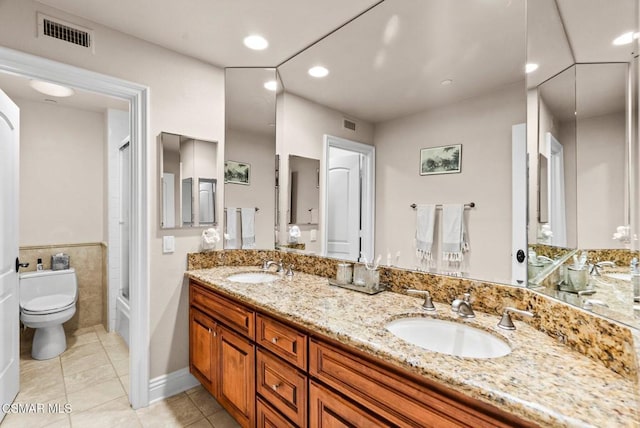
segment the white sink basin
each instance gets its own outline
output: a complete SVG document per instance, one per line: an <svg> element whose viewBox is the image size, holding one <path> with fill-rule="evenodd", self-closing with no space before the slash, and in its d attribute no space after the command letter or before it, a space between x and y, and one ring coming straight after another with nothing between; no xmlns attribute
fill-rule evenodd
<svg viewBox="0 0 640 428"><path fill-rule="evenodd" d="M436 319L416 317L414 318L404 318L392 321L386 325L387 329L396 336L410 343L432 351L460 357L473 358L498 358L509 354L512 350L506 342L482 330L460 323Z"/></svg>
<svg viewBox="0 0 640 428"><path fill-rule="evenodd" d="M230 275L226 279L233 282L252 284L273 282L281 278L279 275L274 274L266 272L244 272Z"/></svg>
<svg viewBox="0 0 640 428"><path fill-rule="evenodd" d="M614 279L627 281L631 281L631 274L629 273L605 273L604 275L607 277L613 278Z"/></svg>

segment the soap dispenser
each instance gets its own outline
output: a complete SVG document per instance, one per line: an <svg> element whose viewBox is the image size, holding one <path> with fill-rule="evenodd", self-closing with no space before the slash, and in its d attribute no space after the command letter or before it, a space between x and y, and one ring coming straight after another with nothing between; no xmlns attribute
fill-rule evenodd
<svg viewBox="0 0 640 428"><path fill-rule="evenodd" d="M633 258L631 262L631 279L633 291L633 296L634 302L640 302L640 269L639 265L638 258Z"/></svg>
<svg viewBox="0 0 640 428"><path fill-rule="evenodd" d="M38 271L40 271L44 270L42 260L42 258L38 258L37 260L36 269Z"/></svg>

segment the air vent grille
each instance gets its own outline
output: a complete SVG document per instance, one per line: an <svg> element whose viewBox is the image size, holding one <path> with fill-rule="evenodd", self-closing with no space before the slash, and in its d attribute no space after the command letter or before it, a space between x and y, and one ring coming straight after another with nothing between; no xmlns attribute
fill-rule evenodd
<svg viewBox="0 0 640 428"><path fill-rule="evenodd" d="M93 32L89 29L84 28L61 20L55 19L38 13L39 31L39 35L50 37L82 47L93 49Z"/></svg>
<svg viewBox="0 0 640 428"><path fill-rule="evenodd" d="M347 119L343 119L343 124L344 128L354 131L356 130L356 123L352 121Z"/></svg>

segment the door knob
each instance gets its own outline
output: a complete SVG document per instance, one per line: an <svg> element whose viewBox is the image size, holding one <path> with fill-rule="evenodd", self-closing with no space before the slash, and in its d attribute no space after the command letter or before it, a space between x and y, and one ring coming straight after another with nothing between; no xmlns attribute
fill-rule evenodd
<svg viewBox="0 0 640 428"><path fill-rule="evenodd" d="M16 257L15 268L16 272L19 272L19 270L22 266L22 268L27 268L29 265L29 263L20 263L19 259L20 258Z"/></svg>

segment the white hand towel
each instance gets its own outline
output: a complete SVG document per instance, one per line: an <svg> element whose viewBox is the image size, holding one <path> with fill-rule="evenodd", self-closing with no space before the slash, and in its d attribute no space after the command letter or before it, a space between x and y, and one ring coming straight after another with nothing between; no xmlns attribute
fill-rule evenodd
<svg viewBox="0 0 640 428"><path fill-rule="evenodd" d="M430 204L428 205L418 205L416 213L416 256L421 263L430 263L433 259L432 254L432 250L435 221L435 205Z"/></svg>
<svg viewBox="0 0 640 428"><path fill-rule="evenodd" d="M227 232L225 235L226 244L225 245L225 249L237 249L237 208L233 207L226 207L226 228Z"/></svg>
<svg viewBox="0 0 640 428"><path fill-rule="evenodd" d="M255 208L251 207L252 208L241 208L242 244L242 249L251 249L255 248Z"/></svg>
<svg viewBox="0 0 640 428"><path fill-rule="evenodd" d="M469 247L466 241L466 233L464 223L464 204L447 204L443 205L442 224L442 250L443 260L449 262L463 262L463 252L468 251Z"/></svg>

